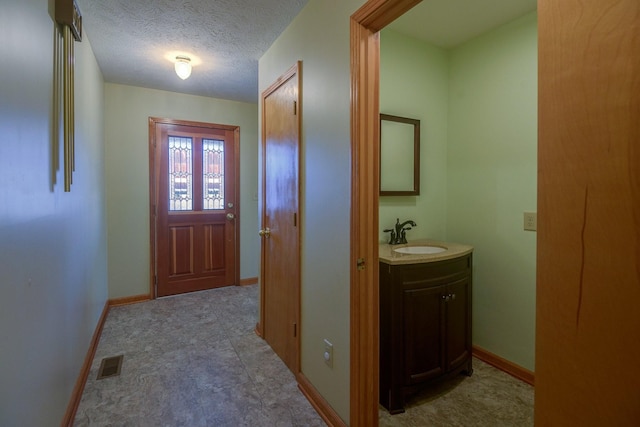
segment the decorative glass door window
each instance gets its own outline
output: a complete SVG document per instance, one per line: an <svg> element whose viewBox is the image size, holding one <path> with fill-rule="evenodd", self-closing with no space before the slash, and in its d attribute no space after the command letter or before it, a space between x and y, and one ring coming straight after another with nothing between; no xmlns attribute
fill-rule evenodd
<svg viewBox="0 0 640 427"><path fill-rule="evenodd" d="M193 182L192 159L192 147L193 143L192 138L186 137L179 137L169 136L168 146L169 145L168 155L169 159L169 211L188 211L193 210Z"/></svg>
<svg viewBox="0 0 640 427"><path fill-rule="evenodd" d="M203 210L209 210L224 209L224 140L203 139L202 145L203 155Z"/></svg>

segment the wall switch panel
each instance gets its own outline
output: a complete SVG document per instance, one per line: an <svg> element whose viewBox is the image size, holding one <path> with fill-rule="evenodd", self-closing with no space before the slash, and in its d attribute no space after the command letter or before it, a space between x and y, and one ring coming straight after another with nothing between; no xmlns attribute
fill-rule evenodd
<svg viewBox="0 0 640 427"><path fill-rule="evenodd" d="M326 365L332 368L333 366L333 345L326 339L324 339L324 356L323 354L324 360Z"/></svg>
<svg viewBox="0 0 640 427"><path fill-rule="evenodd" d="M537 212L524 212L524 230L529 231L537 231Z"/></svg>

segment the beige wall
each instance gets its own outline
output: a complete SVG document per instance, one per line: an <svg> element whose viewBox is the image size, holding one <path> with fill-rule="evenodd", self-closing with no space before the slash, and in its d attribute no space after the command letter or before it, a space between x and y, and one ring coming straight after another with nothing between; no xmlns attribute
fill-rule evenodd
<svg viewBox="0 0 640 427"><path fill-rule="evenodd" d="M0 408L0 426L59 426L86 354L93 333L107 298L106 271L107 267L103 145L103 79L94 57L88 37L75 44L76 54L76 169L71 193L63 193L63 170L52 171L53 158L62 159L62 148L52 151L53 22L47 0L0 0L2 39L0 46L0 224Z"/></svg>
<svg viewBox="0 0 640 427"><path fill-rule="evenodd" d="M259 244L257 232L257 105L252 104L107 83L105 87L105 147L106 168L109 270L109 298L116 298L149 293L150 275L149 177L148 117L156 117L207 122L240 126L240 275L242 279L258 276L259 262Z"/></svg>
<svg viewBox="0 0 640 427"><path fill-rule="evenodd" d="M349 319L350 283L349 255L350 251L350 91L349 16L363 4L362 0L311 0L259 61L259 90L263 91L298 60L302 60L302 101L301 222L302 226L301 293L301 371L344 420L349 421ZM323 341L326 337L334 346L334 368L329 368L323 361Z"/></svg>

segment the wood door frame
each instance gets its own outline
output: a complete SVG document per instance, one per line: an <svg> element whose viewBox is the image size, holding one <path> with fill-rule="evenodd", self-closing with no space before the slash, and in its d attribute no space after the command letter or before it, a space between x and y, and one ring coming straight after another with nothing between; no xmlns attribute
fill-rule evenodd
<svg viewBox="0 0 640 427"><path fill-rule="evenodd" d="M240 285L240 228L239 224L240 212L240 130L239 126L163 118L149 117L148 121L149 141L149 191L150 247L150 291L151 299L157 299L156 278L156 242L157 238L156 221L156 201L159 195L159 190L156 186L159 170L159 156L160 150L156 149L155 130L156 124L163 124L212 129L220 129L234 132L233 140L235 169L233 178L235 181L234 202L236 213L236 221L234 234L235 242L235 248L234 285Z"/></svg>
<svg viewBox="0 0 640 427"><path fill-rule="evenodd" d="M297 270L297 293L295 301L295 321L297 325L296 352L294 375L299 379L301 353L300 349L301 337L301 251L301 235L300 231L302 222L300 206L301 186L300 182L301 156L302 103L302 61L298 61L266 89L261 93L261 117L262 121L261 130L261 165L262 169L261 178L261 200L259 209L261 224L265 224L266 176L266 145L265 106L266 98L295 75L297 80L297 124L298 164L297 177L298 185L296 213L298 213L297 218L296 237L298 249L296 256ZM264 339L265 311L265 290L263 281L265 276L264 243L264 238L261 242L260 271L260 313L259 322L256 326L256 334Z"/></svg>
<svg viewBox="0 0 640 427"><path fill-rule="evenodd" d="M378 254L379 148L379 64L380 53L379 31L420 2L422 0L369 0L351 16L350 25L351 89L351 149L352 157L351 196L350 311L350 425L354 427L378 426L379 374L379 332L378 328L379 310L378 304L379 294ZM360 260L364 263L364 269L359 268Z"/></svg>

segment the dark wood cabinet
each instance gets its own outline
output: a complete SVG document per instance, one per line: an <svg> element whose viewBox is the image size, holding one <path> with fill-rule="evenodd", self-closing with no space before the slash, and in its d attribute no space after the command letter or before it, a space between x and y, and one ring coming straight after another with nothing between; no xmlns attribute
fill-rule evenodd
<svg viewBox="0 0 640 427"><path fill-rule="evenodd" d="M470 376L472 372L471 343L471 332L472 254L468 253L457 258L422 263L393 265L380 261L380 403L392 413L404 412L404 397L425 384L448 375L456 375L463 372Z"/></svg>

